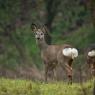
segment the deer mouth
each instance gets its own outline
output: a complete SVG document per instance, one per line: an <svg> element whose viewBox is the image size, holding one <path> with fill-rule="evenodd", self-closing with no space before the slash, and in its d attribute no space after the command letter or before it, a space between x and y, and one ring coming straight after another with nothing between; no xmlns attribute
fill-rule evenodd
<svg viewBox="0 0 95 95"><path fill-rule="evenodd" d="M40 40L40 38L37 38L37 40Z"/></svg>

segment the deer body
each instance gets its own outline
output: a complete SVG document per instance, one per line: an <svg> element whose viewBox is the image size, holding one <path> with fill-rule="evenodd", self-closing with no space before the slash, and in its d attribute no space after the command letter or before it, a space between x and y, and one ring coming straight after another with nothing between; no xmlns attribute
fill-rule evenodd
<svg viewBox="0 0 95 95"><path fill-rule="evenodd" d="M76 48L74 48L70 45L65 44L63 45L48 45L45 40L45 33L44 31L46 30L42 29L38 29L34 27L34 31L36 31L35 34L36 41L40 49L41 53L41 57L44 63L45 67L45 81L47 81L48 72L51 70L52 72L57 65L58 64L59 64L63 67L61 68L65 68L67 72L67 74L69 78L70 82L72 82L72 63L75 57L76 58L78 56L78 52Z"/></svg>

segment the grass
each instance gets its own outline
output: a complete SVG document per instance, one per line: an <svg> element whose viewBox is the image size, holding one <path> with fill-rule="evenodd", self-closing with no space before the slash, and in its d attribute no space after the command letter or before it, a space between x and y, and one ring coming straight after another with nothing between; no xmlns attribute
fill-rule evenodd
<svg viewBox="0 0 95 95"><path fill-rule="evenodd" d="M15 79L17 80L7 79L1 78L0 81L0 95L84 95L83 92L83 90L79 83L73 83L72 85L68 85L68 84L63 82L59 82L47 83L35 82L28 80L21 80ZM84 88L87 94L85 95L92 95L93 84L93 80L86 82L83 84L83 88Z"/></svg>

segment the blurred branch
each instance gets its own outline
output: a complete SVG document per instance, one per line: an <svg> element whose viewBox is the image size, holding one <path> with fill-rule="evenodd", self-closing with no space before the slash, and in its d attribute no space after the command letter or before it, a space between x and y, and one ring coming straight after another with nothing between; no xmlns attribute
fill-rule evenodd
<svg viewBox="0 0 95 95"><path fill-rule="evenodd" d="M27 57L25 50L23 46L20 42L18 38L13 34L16 30L16 28L15 24L16 24L15 20L9 24L6 24L0 23L0 25L3 29L3 30L2 34L0 34L2 37L3 35L5 39L6 36L9 37L10 40L15 46L18 51L22 61L24 62L22 63L27 63L28 60ZM0 31L0 33L1 33L1 32Z"/></svg>

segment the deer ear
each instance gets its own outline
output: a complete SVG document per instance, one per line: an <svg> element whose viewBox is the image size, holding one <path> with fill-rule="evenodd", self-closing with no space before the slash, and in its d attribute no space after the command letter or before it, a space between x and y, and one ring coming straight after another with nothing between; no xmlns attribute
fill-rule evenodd
<svg viewBox="0 0 95 95"><path fill-rule="evenodd" d="M43 26L44 33L50 35L49 31L46 24L44 25Z"/></svg>
<svg viewBox="0 0 95 95"><path fill-rule="evenodd" d="M47 31L48 30L46 25L43 25L42 30L45 34Z"/></svg>
<svg viewBox="0 0 95 95"><path fill-rule="evenodd" d="M31 28L34 33L37 29L37 25L33 23L32 22L31 27Z"/></svg>

